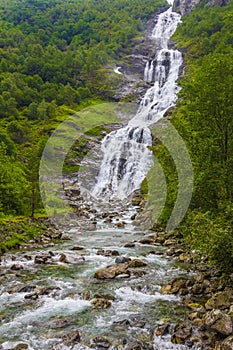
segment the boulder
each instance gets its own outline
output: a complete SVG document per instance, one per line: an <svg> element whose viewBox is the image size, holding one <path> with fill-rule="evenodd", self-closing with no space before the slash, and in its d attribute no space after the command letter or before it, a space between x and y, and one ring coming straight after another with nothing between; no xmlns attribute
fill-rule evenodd
<svg viewBox="0 0 233 350"><path fill-rule="evenodd" d="M131 268L138 268L147 266L147 264L141 260L139 259L135 259L133 260L128 263L128 267Z"/></svg>
<svg viewBox="0 0 233 350"><path fill-rule="evenodd" d="M233 335L228 337L220 344L220 345L217 350L233 350Z"/></svg>
<svg viewBox="0 0 233 350"><path fill-rule="evenodd" d="M73 330L75 331L72 331L64 335L63 336L62 338L64 343L69 346L73 346L78 343L79 343L81 339L80 334L78 330Z"/></svg>
<svg viewBox="0 0 233 350"><path fill-rule="evenodd" d="M94 275L94 278L101 279L112 279L121 274L126 274L130 275L130 273L128 270L128 264L130 263L121 263L123 264L113 265L109 266L105 268L102 268L96 271Z"/></svg>
<svg viewBox="0 0 233 350"><path fill-rule="evenodd" d="M98 336L94 338L93 337L92 341L95 347L96 349L96 347L101 349L106 349L110 348L111 344L109 340L106 338L102 336Z"/></svg>
<svg viewBox="0 0 233 350"><path fill-rule="evenodd" d="M231 289L226 289L225 291L216 293L206 302L205 306L207 310L218 309L222 310L226 309L230 307L232 302L233 302L233 290Z"/></svg>
<svg viewBox="0 0 233 350"><path fill-rule="evenodd" d="M94 308L103 309L109 308L111 306L111 302L107 299L103 298L95 298L90 301Z"/></svg>
<svg viewBox="0 0 233 350"><path fill-rule="evenodd" d="M85 260L84 256L74 256L62 253L59 258L59 262L71 264L74 264L83 263L84 260L85 262Z"/></svg>
<svg viewBox="0 0 233 350"><path fill-rule="evenodd" d="M187 280L181 277L178 277L173 280L166 285L161 288L161 293L164 294L176 294L180 292L180 290L185 288L186 286Z"/></svg>
<svg viewBox="0 0 233 350"><path fill-rule="evenodd" d="M106 292L98 292L94 294L94 298L101 298L114 301L115 300L115 296L110 293Z"/></svg>
<svg viewBox="0 0 233 350"><path fill-rule="evenodd" d="M233 330L233 326L231 317L225 313L224 313L220 310L216 309L218 310L213 310L209 312L208 312L204 315L203 320L204 326L213 331L216 331L222 334L227 336L232 334Z"/></svg>
<svg viewBox="0 0 233 350"><path fill-rule="evenodd" d="M108 257L111 256L119 256L119 252L115 250L111 251L113 250L108 250L100 249L97 251L97 255L100 255Z"/></svg>
<svg viewBox="0 0 233 350"><path fill-rule="evenodd" d="M11 270L16 271L23 270L24 269L22 265L18 264L13 264L10 268Z"/></svg>
<svg viewBox="0 0 233 350"><path fill-rule="evenodd" d="M131 258L126 257L122 256L120 256L115 259L115 263L118 264L125 263L131 261Z"/></svg>
<svg viewBox="0 0 233 350"><path fill-rule="evenodd" d="M144 238L140 240L139 243L149 245L153 245L155 242L155 240L151 238Z"/></svg>
<svg viewBox="0 0 233 350"><path fill-rule="evenodd" d="M185 344L185 343L192 334L192 328L189 326L182 326L174 332L171 337L171 339L172 343L177 344Z"/></svg>
<svg viewBox="0 0 233 350"><path fill-rule="evenodd" d="M134 248L135 247L135 243L127 243L123 246L126 248Z"/></svg>

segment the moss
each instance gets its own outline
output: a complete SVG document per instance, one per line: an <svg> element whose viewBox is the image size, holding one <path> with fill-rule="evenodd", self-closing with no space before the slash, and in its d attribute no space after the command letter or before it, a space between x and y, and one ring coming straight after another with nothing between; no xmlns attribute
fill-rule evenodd
<svg viewBox="0 0 233 350"><path fill-rule="evenodd" d="M34 238L42 235L45 231L47 227L43 222L43 219L32 219L24 217L15 217L17 218L3 219L0 222L0 252L4 252L11 249L18 248L22 244L27 242Z"/></svg>

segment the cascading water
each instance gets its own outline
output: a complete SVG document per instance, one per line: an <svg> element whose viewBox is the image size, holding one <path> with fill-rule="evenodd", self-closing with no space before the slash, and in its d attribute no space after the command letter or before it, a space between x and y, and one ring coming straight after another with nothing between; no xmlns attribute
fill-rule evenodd
<svg viewBox="0 0 233 350"><path fill-rule="evenodd" d="M147 61L144 73L144 79L149 83L154 82L154 85L149 88L142 100L136 115L129 121L127 126L111 133L105 137L102 143L103 159L95 187L91 192L94 196L112 199L123 199L127 197L135 190L139 188L142 182L153 163L153 157L152 153L148 148L152 143L152 136L149 127L164 116L165 112L176 103L179 88L176 83L182 61L182 54L176 50L168 49L168 42L170 38L175 31L180 20L180 15L172 11L172 6L168 10L158 16L158 19L152 34L152 37L155 43L155 58Z"/></svg>

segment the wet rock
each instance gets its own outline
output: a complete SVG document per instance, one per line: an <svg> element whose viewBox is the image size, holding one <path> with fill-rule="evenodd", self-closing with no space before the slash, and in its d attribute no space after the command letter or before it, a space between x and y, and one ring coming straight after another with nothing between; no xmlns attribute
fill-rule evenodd
<svg viewBox="0 0 233 350"><path fill-rule="evenodd" d="M164 294L175 294L179 293L180 290L186 288L186 286L187 280L183 278L179 277L173 280L166 285L161 288L161 293Z"/></svg>
<svg viewBox="0 0 233 350"><path fill-rule="evenodd" d="M42 288L39 292L40 295L48 295L57 291L61 290L61 288L57 286L50 286L48 287Z"/></svg>
<svg viewBox="0 0 233 350"><path fill-rule="evenodd" d="M11 270L16 271L23 270L24 268L22 265L18 264L13 264L10 268Z"/></svg>
<svg viewBox="0 0 233 350"><path fill-rule="evenodd" d="M200 314L204 314L205 312L205 308L201 305L197 303L190 303L187 305L192 311L193 309L193 312Z"/></svg>
<svg viewBox="0 0 233 350"><path fill-rule="evenodd" d="M115 296L110 293L106 292L98 292L94 294L94 298L101 298L114 301L115 300Z"/></svg>
<svg viewBox="0 0 233 350"><path fill-rule="evenodd" d="M36 292L32 293L31 293L24 296L25 299L37 300L39 297L38 293Z"/></svg>
<svg viewBox="0 0 233 350"><path fill-rule="evenodd" d="M94 275L94 278L101 279L112 279L121 274L129 274L130 276L130 272L128 270L128 264L130 263L122 263L124 264L112 265L105 268L102 268L96 271Z"/></svg>
<svg viewBox="0 0 233 350"><path fill-rule="evenodd" d="M115 261L116 264L120 264L125 263L131 261L131 258L126 257L122 256L120 258L120 256L116 258Z"/></svg>
<svg viewBox="0 0 233 350"><path fill-rule="evenodd" d="M95 347L96 348L97 346L97 349L108 349L111 345L110 341L106 338L102 336L98 336L92 339L93 344Z"/></svg>
<svg viewBox="0 0 233 350"><path fill-rule="evenodd" d="M33 291L35 288L36 290L36 286L28 285L21 287L16 291L19 293L29 293Z"/></svg>
<svg viewBox="0 0 233 350"><path fill-rule="evenodd" d="M100 249L97 251L97 255L100 255L108 257L111 256L119 256L119 252L115 250L108 250Z"/></svg>
<svg viewBox="0 0 233 350"><path fill-rule="evenodd" d="M220 344L220 346L215 350L233 350L233 335L228 337Z"/></svg>
<svg viewBox="0 0 233 350"><path fill-rule="evenodd" d="M204 326L213 331L216 331L224 335L231 335L233 331L233 326L231 317L225 313L224 313L220 310L212 310L204 315L203 320Z"/></svg>
<svg viewBox="0 0 233 350"><path fill-rule="evenodd" d="M85 262L85 257L83 256L73 256L66 254L62 253L60 257L59 258L59 262L70 264L74 264L83 263L84 260Z"/></svg>
<svg viewBox="0 0 233 350"><path fill-rule="evenodd" d="M45 254L36 255L34 259L34 263L37 264L45 264L51 261L51 254L43 253Z"/></svg>
<svg viewBox="0 0 233 350"><path fill-rule="evenodd" d="M71 248L71 250L76 251L84 250L85 248L81 246L75 246Z"/></svg>
<svg viewBox="0 0 233 350"><path fill-rule="evenodd" d="M164 245L167 246L176 245L177 243L176 239L167 239L166 241L165 239Z"/></svg>
<svg viewBox="0 0 233 350"><path fill-rule="evenodd" d="M155 335L158 336L163 336L169 333L169 331L170 325L166 323L167 324L164 324L158 327L155 331Z"/></svg>
<svg viewBox="0 0 233 350"><path fill-rule="evenodd" d="M141 277L145 275L146 273L146 271L142 270L133 270L133 275L137 277Z"/></svg>
<svg viewBox="0 0 233 350"><path fill-rule="evenodd" d="M155 240L151 238L145 238L141 240L140 239L139 243L149 245L153 245L155 242Z"/></svg>
<svg viewBox="0 0 233 350"><path fill-rule="evenodd" d="M66 319L57 319L59 320L55 320L50 323L49 326L52 329L60 329L68 327L70 324L70 322Z"/></svg>
<svg viewBox="0 0 233 350"><path fill-rule="evenodd" d="M71 237L67 234L61 234L63 235L59 238L62 240L71 240Z"/></svg>
<svg viewBox="0 0 233 350"><path fill-rule="evenodd" d="M125 319L121 321L114 321L113 324L116 325L126 327L130 327L131 325L130 321L126 319Z"/></svg>
<svg viewBox="0 0 233 350"><path fill-rule="evenodd" d="M63 336L62 338L64 343L69 346L72 346L80 342L81 339L80 334L78 330L73 330L75 331L72 331L64 335Z"/></svg>
<svg viewBox="0 0 233 350"><path fill-rule="evenodd" d="M107 299L103 298L95 298L90 301L94 308L103 309L109 308L111 306L111 302Z"/></svg>
<svg viewBox="0 0 233 350"><path fill-rule="evenodd" d="M172 343L179 344L185 344L185 343L191 335L192 333L192 328L189 326L185 326L181 325L172 335L171 338Z"/></svg>
<svg viewBox="0 0 233 350"><path fill-rule="evenodd" d="M123 220L122 222L119 222L115 224L115 226L120 227L125 227L125 223L126 224Z"/></svg>
<svg viewBox="0 0 233 350"><path fill-rule="evenodd" d="M135 243L127 243L123 246L126 248L134 248L135 247Z"/></svg>
<svg viewBox="0 0 233 350"><path fill-rule="evenodd" d="M206 302L205 307L207 310L218 309L222 310L226 309L230 307L232 302L233 302L233 290L231 289L224 290L226 291L216 293Z"/></svg>
<svg viewBox="0 0 233 350"><path fill-rule="evenodd" d="M131 268L138 268L147 266L147 264L141 260L137 259L135 259L133 260L128 263L128 267Z"/></svg>
<svg viewBox="0 0 233 350"><path fill-rule="evenodd" d="M83 291L79 291L78 293L82 298L84 300L89 300L91 297L91 292L87 290L81 290Z"/></svg>

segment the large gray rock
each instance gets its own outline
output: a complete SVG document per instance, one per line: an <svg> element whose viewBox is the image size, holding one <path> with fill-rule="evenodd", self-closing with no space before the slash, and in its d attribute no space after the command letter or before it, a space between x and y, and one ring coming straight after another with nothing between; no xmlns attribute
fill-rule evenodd
<svg viewBox="0 0 233 350"><path fill-rule="evenodd" d="M231 317L225 313L224 313L220 310L213 310L207 313L206 313L203 319L204 325L208 328L213 331L216 331L224 335L228 336L232 334L233 330L233 326Z"/></svg>
<svg viewBox="0 0 233 350"><path fill-rule="evenodd" d="M195 8L196 4L200 2L200 0L175 0L173 4L173 8L174 10L182 15L184 15L188 14Z"/></svg>

